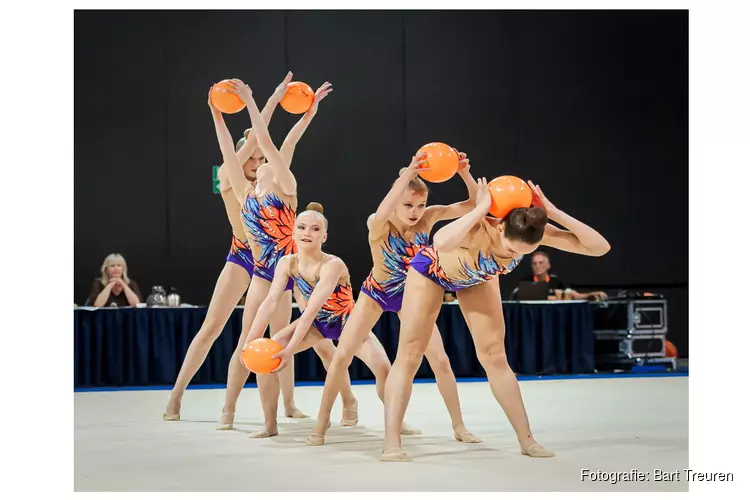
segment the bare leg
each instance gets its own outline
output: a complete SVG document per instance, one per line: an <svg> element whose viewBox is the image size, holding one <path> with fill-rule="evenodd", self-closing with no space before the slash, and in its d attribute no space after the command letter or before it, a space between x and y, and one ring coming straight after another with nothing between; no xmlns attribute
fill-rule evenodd
<svg viewBox="0 0 750 500"><path fill-rule="evenodd" d="M322 437L330 425L330 415L337 395L340 391L348 378L348 368L357 352L382 313L382 309L369 297L364 294L360 294L340 336L334 357L329 365L317 421L312 433ZM316 438L315 443L321 440Z"/></svg>
<svg viewBox="0 0 750 500"><path fill-rule="evenodd" d="M508 364L505 348L505 328L498 280L494 279L480 285L458 292L457 295L462 312L473 337L478 357L487 374L492 393L502 408L516 433L523 453L535 457L550 457L555 455L536 443L531 433L528 419L516 377Z"/></svg>
<svg viewBox="0 0 750 500"><path fill-rule="evenodd" d="M279 373L279 378L284 405L286 417L295 418L306 418L307 416L296 407L294 400L294 385L295 379L294 372L294 357L288 361L287 368ZM277 309L271 318L270 325L270 337L290 324L292 304L292 299L291 290L283 294Z"/></svg>
<svg viewBox="0 0 750 500"><path fill-rule="evenodd" d="M220 334L231 314L250 282L250 277L245 269L235 263L226 262L219 276L208 309L206 317L198 332L191 342L182 365L163 416L165 420L175 421L180 419L181 402L185 391L190 382L204 362L211 347Z"/></svg>
<svg viewBox="0 0 750 500"><path fill-rule="evenodd" d="M385 385L391 369L390 361L382 345L374 333L369 332L368 336L361 346L357 353L357 357L364 362L367 367L372 371L376 378L376 390L381 402L385 402ZM402 422L401 435L417 435L421 434L421 430L410 428L406 422Z"/></svg>
<svg viewBox="0 0 750 500"><path fill-rule="evenodd" d="M443 344L442 338L437 325L433 325L431 337L425 354L428 362L435 376L438 389L444 401L450 416L456 440L467 443L481 443L481 440L468 431L463 422L456 380Z"/></svg>
<svg viewBox="0 0 750 500"><path fill-rule="evenodd" d="M243 316L243 328L240 338L231 358L229 364L226 396L221 418L217 427L218 430L228 430L233 428L234 415L236 410L236 404L242 389L250 373L242 364L240 360L242 348L249 332L250 327L261 304L267 295L271 283L257 277L252 280L247 294Z"/></svg>
<svg viewBox="0 0 750 500"><path fill-rule="evenodd" d="M357 410L358 402L352 391L351 384L348 372L346 372L345 380L340 392L343 406L341 425L346 426L355 426L358 422L358 415ZM326 370L329 371L331 363L338 349L334 345L332 340L326 339L313 345L313 348L323 364Z"/></svg>
<svg viewBox="0 0 750 500"><path fill-rule="evenodd" d="M278 402L280 392L279 373L272 373L270 374L258 374L257 377L259 391L264 414L264 429L251 434L250 438L266 438L274 436L278 434L277 420ZM301 352L323 340L322 335L312 326L308 332L302 340L295 353ZM287 327L276 333L272 338L277 341L286 348L294 333L298 320L296 320ZM288 364L282 371L289 369Z"/></svg>
<svg viewBox="0 0 750 500"><path fill-rule="evenodd" d="M411 268L408 272L403 302L397 355L386 383L385 392L385 436L381 461L408 461L408 456L401 448L401 437L400 432L412 390L413 380L420 365L430 339L432 327L439 313L443 294L443 289Z"/></svg>

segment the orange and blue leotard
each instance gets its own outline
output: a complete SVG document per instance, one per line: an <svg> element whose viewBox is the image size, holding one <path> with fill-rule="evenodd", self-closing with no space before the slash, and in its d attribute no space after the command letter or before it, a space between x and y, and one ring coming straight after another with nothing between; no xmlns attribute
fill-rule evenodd
<svg viewBox="0 0 750 500"><path fill-rule="evenodd" d="M466 239L466 244L445 252L439 252L432 246L428 246L420 250L411 261L411 267L446 290L455 291L475 286L490 280L499 275L510 273L522 259L513 259L503 258L492 253L493 234L498 232L487 219L483 219L472 229Z"/></svg>
<svg viewBox="0 0 750 500"><path fill-rule="evenodd" d="M276 267L281 257L296 253L296 245L292 237L296 217L295 213L297 201L296 196L280 196L270 191L258 200L253 192L248 194L242 212L243 222L249 237L248 242L254 258L254 268L253 275L272 283ZM292 285L291 279L286 289L291 291Z"/></svg>
<svg viewBox="0 0 750 500"><path fill-rule="evenodd" d="M429 246L429 235L431 227L425 222L421 221L405 235L400 232L395 225L388 221L386 231L382 237L369 241L373 260L373 269L363 284L360 291L378 303L385 312L399 312L401 308L406 277L412 258L423 248Z"/></svg>
<svg viewBox="0 0 750 500"><path fill-rule="evenodd" d="M226 258L226 261L231 262L241 267L246 270L249 276L253 276L254 266L254 259L251 250L247 244L247 234L245 230L241 213L241 206L230 187L225 187L222 184L221 196L224 203L228 219L232 228L233 235L229 253Z"/></svg>
<svg viewBox="0 0 750 500"><path fill-rule="evenodd" d="M353 293L348 273L341 275L334 290L316 315L313 325L321 334L325 338L336 340L340 337L342 330L354 307ZM324 262L320 265L312 283L302 276L299 270L298 260L295 255L290 267L291 278L306 302L309 300L320 279L319 272L320 268Z"/></svg>

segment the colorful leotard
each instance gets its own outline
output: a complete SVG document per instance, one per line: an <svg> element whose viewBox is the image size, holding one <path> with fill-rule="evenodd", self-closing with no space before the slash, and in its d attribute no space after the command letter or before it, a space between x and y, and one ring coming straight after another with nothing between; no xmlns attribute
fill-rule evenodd
<svg viewBox="0 0 750 500"><path fill-rule="evenodd" d="M402 302L405 282L411 259L423 248L429 245L429 235L432 225L423 219L404 236L393 223L387 221L387 230L382 236L369 242L373 260L373 269L363 284L360 291L376 301L385 312L400 312Z"/></svg>
<svg viewBox="0 0 750 500"><path fill-rule="evenodd" d="M226 261L231 262L238 265L247 271L248 275L252 277L254 268L254 262L252 252L244 242L239 240L236 236L233 236L232 243L229 254L227 256Z"/></svg>
<svg viewBox="0 0 750 500"><path fill-rule="evenodd" d="M497 231L486 218L474 226L467 237L465 244L447 252L439 252L432 246L428 246L420 250L411 261L411 267L446 290L455 291L475 286L490 280L501 274L510 273L522 259L515 259L503 258L492 253L492 244Z"/></svg>
<svg viewBox="0 0 750 500"><path fill-rule="evenodd" d="M228 219L232 228L233 237L229 253L225 260L238 265L247 271L250 276L253 276L254 265L254 261L251 249L247 246L247 234L244 227L241 211L241 206L231 188L231 186L223 174L223 170L219 169L219 177L221 181L220 188L221 196L224 204Z"/></svg>
<svg viewBox="0 0 750 500"><path fill-rule="evenodd" d="M296 245L292 237L296 217L295 213L297 202L296 196L280 196L272 192L265 194L259 201L253 193L249 191L242 212L242 218L249 237L248 241L254 257L254 275L272 283L276 267L280 258L284 256L296 253ZM292 284L291 279L286 290L291 290Z"/></svg>
<svg viewBox="0 0 750 500"><path fill-rule="evenodd" d="M348 272L341 276L334 290L316 315L313 325L321 334L325 338L337 340L340 336L344 326L354 306L353 293ZM297 255L294 255L290 267L290 273L295 284L306 302L308 302L320 279L320 269L325 262L334 256L327 256L327 260L321 263L317 268L313 284L300 274Z"/></svg>

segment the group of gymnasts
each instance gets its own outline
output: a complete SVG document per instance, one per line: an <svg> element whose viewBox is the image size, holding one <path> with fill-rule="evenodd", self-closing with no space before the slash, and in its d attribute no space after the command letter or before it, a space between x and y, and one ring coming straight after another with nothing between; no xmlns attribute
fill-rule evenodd
<svg viewBox="0 0 750 500"><path fill-rule="evenodd" d="M596 231L555 207L536 184L528 182L533 194L532 207L512 209L502 220L487 216L491 201L486 180L472 178L468 156L459 152L459 175L467 186L468 199L448 205L427 205L428 188L418 175L426 166L424 157L414 157L408 167L402 168L391 188L367 222L373 266L355 302L347 266L341 259L322 250L329 226L321 206L314 202L297 215L297 183L291 168L295 147L317 112L320 102L334 90L328 81L316 91L313 104L289 132L279 150L268 132L268 124L293 75L289 73L260 111L249 86L235 79L226 91L237 95L246 105L252 126L235 146L221 114L208 99L223 160L219 173L221 195L234 233L231 249L217 282L204 323L190 345L163 417L167 421L179 420L183 394L243 294L247 291L240 339L230 361L225 402L217 429L232 430L237 400L250 372L241 362L241 350L252 340L262 337L269 324L272 338L282 344L281 363L273 373L256 375L264 416L264 428L250 435L258 439L278 435L277 415L280 392L287 417L301 418L305 416L294 404L294 354L312 347L328 370L316 425L305 442L312 447L324 444L336 395L341 394L343 406L341 426L355 426L358 421L357 401L352 390L347 370L355 355L375 374L377 393L385 408L385 433L381 461L407 461L409 457L402 447L401 436L421 433L403 422L416 372L426 355L451 418L455 440L466 443L482 442L463 423L456 382L436 322L445 291L455 292L492 391L516 433L522 453L532 457L551 457L555 454L534 441L517 380L508 363L504 343L505 332L498 276L512 271L523 257L544 245L583 255L602 256L610 249L608 242ZM393 366L372 329L383 312L395 312L400 318L399 345ZM290 324L293 291L302 315ZM432 226L442 220L453 220L435 233L430 242Z"/></svg>

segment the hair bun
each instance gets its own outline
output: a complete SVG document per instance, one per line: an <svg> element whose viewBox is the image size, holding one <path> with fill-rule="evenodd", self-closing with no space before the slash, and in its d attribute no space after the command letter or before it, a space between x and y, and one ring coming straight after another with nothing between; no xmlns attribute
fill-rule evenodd
<svg viewBox="0 0 750 500"><path fill-rule="evenodd" d="M314 211L323 214L324 210L323 205L317 202L311 202L306 206L306 210L310 211Z"/></svg>
<svg viewBox="0 0 750 500"><path fill-rule="evenodd" d="M399 176L403 175L404 173L405 171L406 173L407 167L406 167L399 169Z"/></svg>
<svg viewBox="0 0 750 500"><path fill-rule="evenodd" d="M547 214L545 210L539 207L531 207L526 210L525 217L525 225L535 227L545 226L548 222L548 218Z"/></svg>

